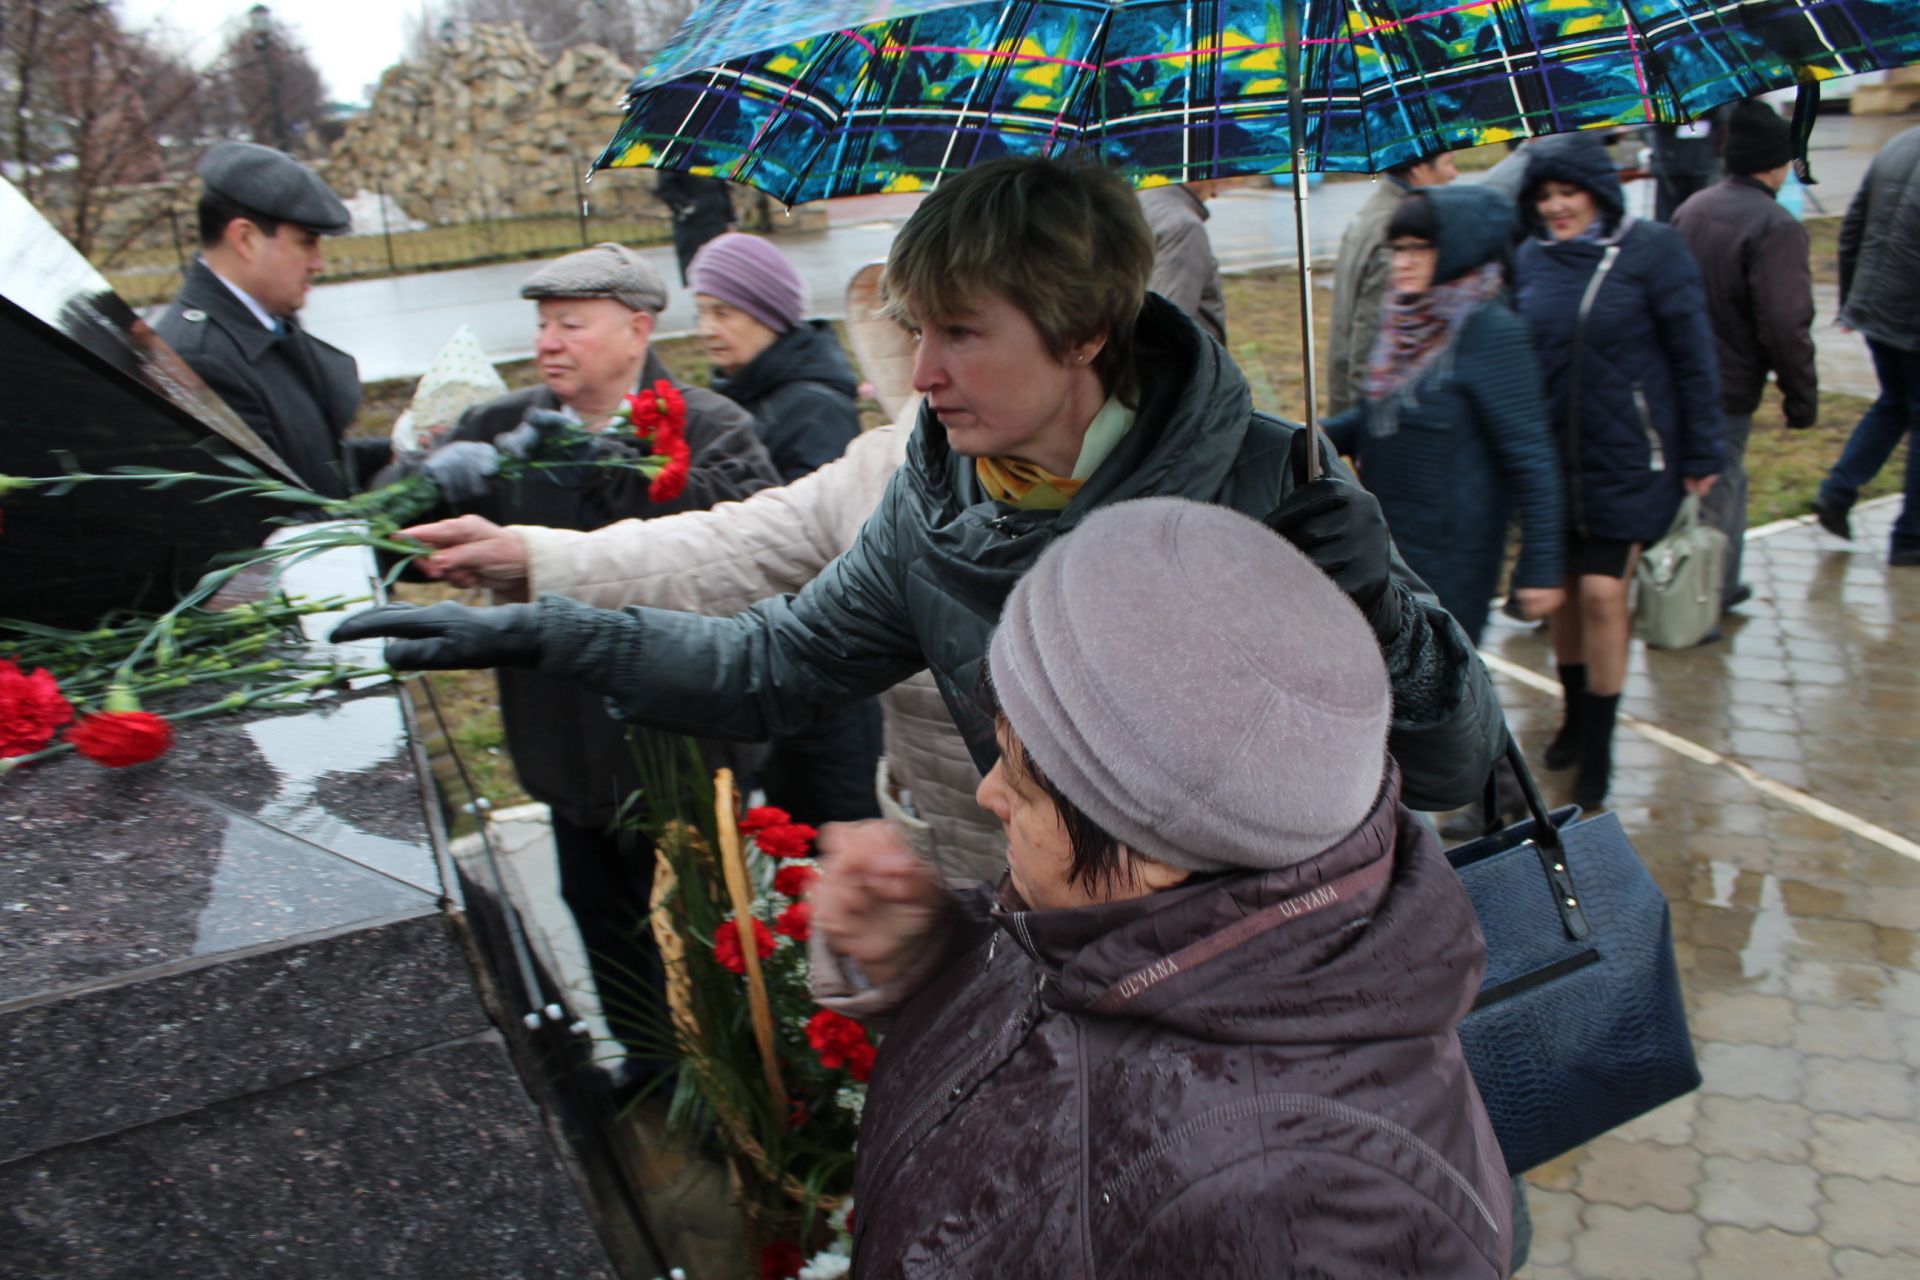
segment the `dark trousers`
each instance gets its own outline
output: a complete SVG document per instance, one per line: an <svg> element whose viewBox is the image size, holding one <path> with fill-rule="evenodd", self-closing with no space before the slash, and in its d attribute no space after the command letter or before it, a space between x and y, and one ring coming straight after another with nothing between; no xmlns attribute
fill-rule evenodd
<svg viewBox="0 0 1920 1280"><path fill-rule="evenodd" d="M868 699L825 715L796 735L774 738L761 779L767 802L788 812L795 820L817 826L829 821L852 821L881 817L875 788L878 760L884 746L880 704Z"/></svg>
<svg viewBox="0 0 1920 1280"><path fill-rule="evenodd" d="M1704 523L1721 531L1729 540L1721 602L1730 601L1741 580L1745 533L1747 526L1748 479L1745 467L1745 456L1752 429L1753 415L1725 413L1723 419L1724 465L1718 481L1701 502L1701 512Z"/></svg>
<svg viewBox="0 0 1920 1280"><path fill-rule="evenodd" d="M1846 510L1857 499L1859 490L1876 476L1903 438L1909 441L1905 467L1903 511L1893 526L1891 541L1894 550L1920 550L1920 444L1914 439L1920 424L1920 351L1903 350L1871 339L1867 340L1880 385L1880 395L1855 427L1840 457L1820 487L1820 498L1826 503Z"/></svg>
<svg viewBox="0 0 1920 1280"><path fill-rule="evenodd" d="M606 1020L614 1036L635 1049L635 1056L644 1062L658 1058L665 1026L664 971L647 919L656 857L648 837L636 831L609 832L601 828L575 825L555 813L551 819L563 898L579 928Z"/></svg>

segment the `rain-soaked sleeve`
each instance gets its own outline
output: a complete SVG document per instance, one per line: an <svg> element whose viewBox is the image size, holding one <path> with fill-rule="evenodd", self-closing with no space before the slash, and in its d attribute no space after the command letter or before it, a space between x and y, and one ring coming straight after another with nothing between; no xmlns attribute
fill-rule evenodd
<svg viewBox="0 0 1920 1280"><path fill-rule="evenodd" d="M732 618L715 618L658 609L598 610L554 595L539 598L544 673L573 679L604 695L615 718L671 731L748 740L795 733L823 712L878 693L927 665L907 614L895 544L899 475L853 543L798 594L764 600Z"/></svg>

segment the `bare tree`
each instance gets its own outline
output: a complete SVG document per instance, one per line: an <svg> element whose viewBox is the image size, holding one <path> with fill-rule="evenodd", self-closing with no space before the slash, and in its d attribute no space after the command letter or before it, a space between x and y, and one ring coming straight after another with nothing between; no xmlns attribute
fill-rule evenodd
<svg viewBox="0 0 1920 1280"><path fill-rule="evenodd" d="M251 13L252 22L229 37L222 62L224 86L240 124L253 141L296 154L311 153L317 148L317 128L328 98L322 77L302 43L263 7L256 5Z"/></svg>
<svg viewBox="0 0 1920 1280"><path fill-rule="evenodd" d="M166 178L170 161L160 135L201 97L202 82L187 67L123 29L110 5L99 0L12 0L0 10L0 87L12 117L0 126L0 160L7 176L84 254L107 260L168 214L164 200L149 200L134 217L117 208L114 231L107 235L108 211L119 188Z"/></svg>

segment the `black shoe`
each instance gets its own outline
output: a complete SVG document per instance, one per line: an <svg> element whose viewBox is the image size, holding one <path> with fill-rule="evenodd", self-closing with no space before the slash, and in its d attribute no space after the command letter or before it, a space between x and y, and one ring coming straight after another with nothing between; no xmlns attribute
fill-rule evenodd
<svg viewBox="0 0 1920 1280"><path fill-rule="evenodd" d="M1582 715L1579 769L1575 779L1572 798L1582 809L1593 810L1602 805L1610 788L1613 738L1620 695L1597 695L1589 692L1583 695L1584 706Z"/></svg>
<svg viewBox="0 0 1920 1280"><path fill-rule="evenodd" d="M1724 614L1746 603L1752 599L1753 593L1751 587L1744 583L1737 585L1733 591L1723 603L1722 613Z"/></svg>
<svg viewBox="0 0 1920 1280"><path fill-rule="evenodd" d="M1842 505L1829 502L1821 497L1816 497L1812 503L1812 512L1821 528L1832 534L1845 540L1851 540L1849 513L1851 504Z"/></svg>
<svg viewBox="0 0 1920 1280"><path fill-rule="evenodd" d="M1571 767L1579 761L1581 746L1581 723L1583 715L1587 670L1584 664L1560 664L1557 669L1563 689L1563 720L1554 738L1544 753L1544 763L1549 770L1560 771Z"/></svg>
<svg viewBox="0 0 1920 1280"><path fill-rule="evenodd" d="M1920 565L1920 547L1893 548L1889 554L1889 564L1896 566L1913 566Z"/></svg>

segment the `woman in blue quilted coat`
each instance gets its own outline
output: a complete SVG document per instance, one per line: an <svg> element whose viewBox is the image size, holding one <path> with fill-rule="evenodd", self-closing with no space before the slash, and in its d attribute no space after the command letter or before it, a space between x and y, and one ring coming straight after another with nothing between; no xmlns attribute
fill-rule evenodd
<svg viewBox="0 0 1920 1280"><path fill-rule="evenodd" d="M1339 451L1354 458L1363 484L1379 499L1397 547L1477 645L1501 571L1510 514L1517 509L1522 527L1522 551L1512 576L1516 596L1527 617L1545 616L1564 604L1565 488L1527 329L1507 305L1504 260L1514 229L1513 201L1482 185L1455 185L1411 192L1395 212L1387 230L1392 256L1390 286L1364 375L1365 401L1324 424Z"/></svg>
<svg viewBox="0 0 1920 1280"><path fill-rule="evenodd" d="M1566 699L1565 718L1545 757L1550 768L1578 767L1573 798L1589 808L1604 801L1610 779L1612 734L1627 663L1629 641L1628 586L1640 550L1665 533L1686 493L1705 494L1722 466L1719 378L1700 274L1684 242L1670 227L1626 216L1620 183L1608 152L1598 140L1582 138L1535 158L1529 165L1519 210L1531 229L1516 258L1516 305L1532 333L1569 489L1568 601L1550 617L1550 631Z"/></svg>

